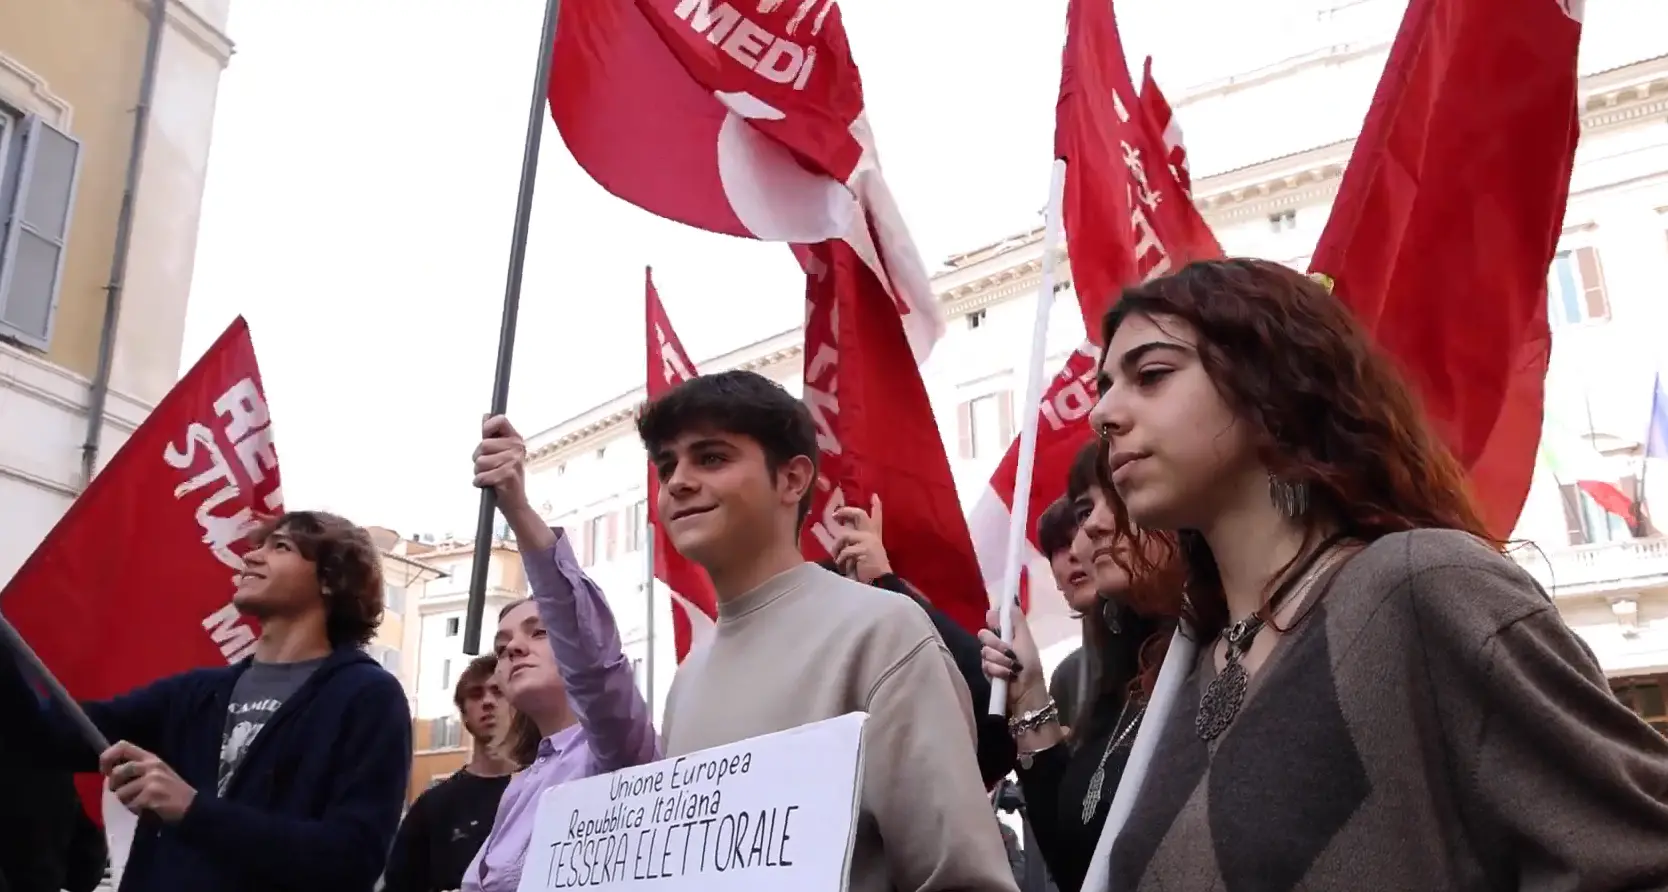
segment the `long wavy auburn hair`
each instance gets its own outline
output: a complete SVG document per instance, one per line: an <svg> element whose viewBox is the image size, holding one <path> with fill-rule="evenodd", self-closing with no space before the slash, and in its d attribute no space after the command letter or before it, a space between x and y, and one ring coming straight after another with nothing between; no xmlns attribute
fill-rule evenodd
<svg viewBox="0 0 1668 892"><path fill-rule="evenodd" d="M1251 428L1259 461L1283 482L1307 485L1309 507L1303 518L1313 539L1325 526L1353 539L1369 543L1388 534L1422 528L1461 529L1495 545L1471 499L1464 470L1432 429L1416 397L1388 355L1380 351L1350 312L1320 284L1280 264L1251 258L1193 262L1171 275L1128 288L1103 319L1101 344L1108 344L1123 322L1132 317L1171 317L1185 321L1197 332L1197 354L1213 385L1234 415ZM1188 580L1183 614L1203 641L1220 635L1229 618L1217 563L1200 533L1183 529L1176 536ZM1143 547L1132 548L1132 577L1150 578L1167 572ZM1155 534L1133 529L1119 500L1118 532L1140 543Z"/></svg>

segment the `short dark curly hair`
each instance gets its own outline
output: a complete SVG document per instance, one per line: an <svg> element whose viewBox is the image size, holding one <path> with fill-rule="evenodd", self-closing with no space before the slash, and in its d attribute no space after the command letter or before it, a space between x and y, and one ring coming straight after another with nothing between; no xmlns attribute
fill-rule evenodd
<svg viewBox="0 0 1668 892"><path fill-rule="evenodd" d="M730 370L687 380L644 406L637 419L637 430L652 462L657 452L689 430L705 426L724 433L750 438L760 445L769 471L772 475L797 456L809 458L815 472L820 457L816 423L809 408L778 383L758 373L744 370ZM799 519L802 524L810 509L816 487L808 487L800 502Z"/></svg>
<svg viewBox="0 0 1668 892"><path fill-rule="evenodd" d="M372 641L383 618L385 607L381 553L366 530L337 515L318 511L296 511L282 514L262 525L252 539L259 544L278 532L287 535L302 556L316 565L316 574L327 610L326 631L332 647L353 645L363 647Z"/></svg>

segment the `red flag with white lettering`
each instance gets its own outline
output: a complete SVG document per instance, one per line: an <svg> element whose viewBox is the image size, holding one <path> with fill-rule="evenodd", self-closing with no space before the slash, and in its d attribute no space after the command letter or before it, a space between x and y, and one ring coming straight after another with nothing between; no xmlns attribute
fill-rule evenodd
<svg viewBox="0 0 1668 892"><path fill-rule="evenodd" d="M835 0L765 0L740 6L708 0L622 0L618 2L569 2L561 8L549 93L551 112L573 157L608 191L653 213L702 229L761 240L808 244L835 238L847 238L893 296L917 361L923 361L944 329L924 268L880 176L875 148L865 118L861 83Z"/></svg>
<svg viewBox="0 0 1668 892"><path fill-rule="evenodd" d="M1113 3L1108 0L1071 0L1067 13L1068 36L1063 54L1055 140L1055 155L1067 162L1063 213L1072 277L1090 341L1098 341L1100 319L1126 285L1164 274L1192 260L1222 256L1219 245L1172 171L1165 126L1157 125L1158 103L1164 102L1154 86L1143 102L1136 92L1119 37Z"/></svg>
<svg viewBox="0 0 1668 892"><path fill-rule="evenodd" d="M1331 279L1336 294L1401 365L1455 456L1467 467L1484 518L1494 535L1509 536L1527 496L1539 441L1550 338L1547 315L1547 272L1561 233L1579 130L1577 60L1582 25L1570 0L1413 0L1407 10L1310 268Z"/></svg>
<svg viewBox="0 0 1668 892"><path fill-rule="evenodd" d="M811 531L805 534L807 558L821 559L832 540L826 525L830 504L860 504L876 493L886 505L886 543L894 568L954 618L971 628L981 626L986 600L938 430L916 369L945 328L920 258L885 184L865 115L861 82L835 0L766 0L741 6L700 0L634 0L616 3L569 3L562 8L550 87L551 111L574 158L607 190L652 212L709 231L796 244L796 255L827 274L809 277L805 399L819 416L824 474L818 485Z"/></svg>
<svg viewBox="0 0 1668 892"><path fill-rule="evenodd" d="M239 616L230 603L257 515L282 512L279 470L264 392L246 323L240 316L165 397L98 474L0 594L3 612L74 698L102 700L191 669L235 662L250 654L259 629L253 621ZM99 816L101 788L94 777L81 787L91 815Z"/></svg>
<svg viewBox="0 0 1668 892"><path fill-rule="evenodd" d="M838 530L832 514L849 504L868 510L870 495L878 495L884 507L883 542L894 571L965 629L982 629L990 600L981 578L941 435L932 413L928 396L886 292L868 266L844 240L835 240L795 249L807 271L807 308L803 397L817 423L820 451L817 487L808 524L802 535L802 550L811 561L831 558Z"/></svg>
<svg viewBox="0 0 1668 892"><path fill-rule="evenodd" d="M672 615L677 660L681 663L693 647L712 635L717 615L716 595L709 578L703 569L676 551L662 526L652 520L655 577L669 587L675 608ZM652 401L676 386L696 376L697 372L669 320L652 280L652 271L645 268L646 347L647 357L646 396ZM652 459L647 472L648 516L655 518L660 484Z"/></svg>
<svg viewBox="0 0 1668 892"><path fill-rule="evenodd" d="M1035 549L1037 519L1064 492L1071 462L1093 435L1085 420L1093 405L1100 320L1126 285L1163 275L1190 261L1221 256L1221 250L1180 179L1187 171L1180 130L1153 77L1149 58L1142 92L1137 99L1117 31L1112 5L1108 0L1072 0L1067 14L1069 31L1062 67L1061 93L1057 109L1056 152L1067 161L1064 221L1073 281L1088 336L1051 382L1041 401L1027 525L1027 543ZM1019 455L1017 438L1010 446L968 518L984 581L993 588L1002 581Z"/></svg>

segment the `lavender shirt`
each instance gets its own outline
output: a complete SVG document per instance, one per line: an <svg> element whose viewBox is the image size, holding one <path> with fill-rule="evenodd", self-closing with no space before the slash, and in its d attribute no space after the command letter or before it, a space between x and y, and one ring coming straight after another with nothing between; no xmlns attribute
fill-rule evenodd
<svg viewBox="0 0 1668 892"><path fill-rule="evenodd" d="M519 884L540 795L551 786L657 760L662 756L647 706L636 686L630 663L623 653L616 623L601 591L579 568L569 541L561 529L556 529L557 541L551 550L521 552L534 602L551 644L577 723L541 741L535 763L513 777L502 796L491 833L464 875L462 892L514 892Z"/></svg>

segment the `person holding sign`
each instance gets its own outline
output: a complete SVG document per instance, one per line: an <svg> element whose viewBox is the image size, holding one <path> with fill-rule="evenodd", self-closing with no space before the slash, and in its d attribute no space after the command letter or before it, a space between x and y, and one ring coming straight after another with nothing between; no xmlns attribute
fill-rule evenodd
<svg viewBox="0 0 1668 892"><path fill-rule="evenodd" d="M519 885L539 799L547 787L655 761L661 757L648 706L638 689L605 596L580 569L566 533L548 526L527 498L524 479L525 441L504 416L491 416L483 422L482 441L475 452L475 486L495 488L498 507L517 540L533 597L505 608L492 644L498 661L497 678L519 716L511 734L530 723L537 730L529 767L511 780L502 797L491 832L464 875L462 892L513 892Z"/></svg>
<svg viewBox="0 0 1668 892"><path fill-rule="evenodd" d="M666 754L673 757L855 712L866 712L860 811L850 870L852 892L928 892L932 890L1016 890L1014 878L975 763L975 720L954 662L927 617L912 600L826 571L800 556L799 537L817 481L817 427L808 408L767 377L743 370L690 379L650 403L638 417L638 430L662 484L656 511L675 549L707 570L718 597L718 620L713 640L691 652L674 679L662 724Z"/></svg>

